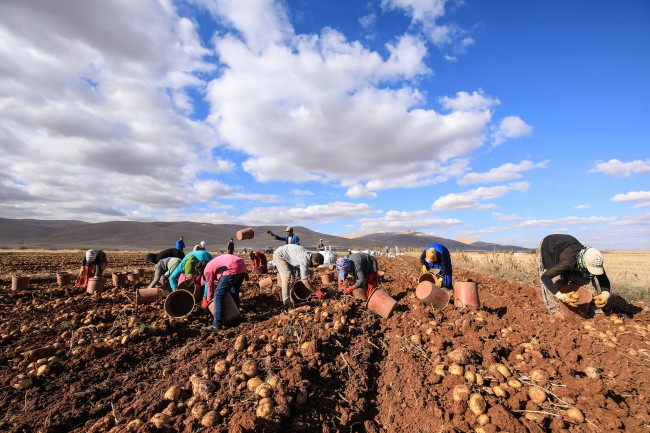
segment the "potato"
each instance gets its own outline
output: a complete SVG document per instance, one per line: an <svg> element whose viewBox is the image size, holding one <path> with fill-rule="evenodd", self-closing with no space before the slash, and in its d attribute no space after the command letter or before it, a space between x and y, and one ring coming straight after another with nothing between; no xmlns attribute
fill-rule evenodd
<svg viewBox="0 0 650 433"><path fill-rule="evenodd" d="M486 402L482 395L478 393L475 393L470 396L468 405L471 411L476 415L480 415L484 413L486 408Z"/></svg>
<svg viewBox="0 0 650 433"><path fill-rule="evenodd" d="M49 365L45 364L38 366L38 368L36 374L38 376L45 376L49 375L50 371L50 369Z"/></svg>
<svg viewBox="0 0 650 433"><path fill-rule="evenodd" d="M216 411L212 410L207 412L206 412L204 416L202 417L200 422L202 426L206 427L215 426L220 420L220 416Z"/></svg>
<svg viewBox="0 0 650 433"><path fill-rule="evenodd" d="M181 392L180 388L178 386L172 385L165 393L163 399L176 402L179 399Z"/></svg>
<svg viewBox="0 0 650 433"><path fill-rule="evenodd" d="M412 334L410 338L411 343L415 345L420 345L421 343L421 339L419 335L415 334Z"/></svg>
<svg viewBox="0 0 650 433"><path fill-rule="evenodd" d="M489 423L490 420L488 415L486 414L482 414L478 416L477 421L480 426L484 426Z"/></svg>
<svg viewBox="0 0 650 433"><path fill-rule="evenodd" d="M271 416L273 412L273 403L271 398L263 398L258 404L256 411L256 414L258 417L267 418Z"/></svg>
<svg viewBox="0 0 650 433"><path fill-rule="evenodd" d="M470 361L472 357L472 353L469 349L465 348L460 348L454 350L448 354L449 359L454 363L461 365L467 365Z"/></svg>
<svg viewBox="0 0 650 433"><path fill-rule="evenodd" d="M247 381L247 387L249 391L254 392L257 388L259 386L264 382L258 377L253 377Z"/></svg>
<svg viewBox="0 0 650 433"><path fill-rule="evenodd" d="M464 374L464 377L468 382L473 383L475 382L476 377L474 373L470 371L466 371Z"/></svg>
<svg viewBox="0 0 650 433"><path fill-rule="evenodd" d="M531 401L532 401L537 404L539 404L543 403L546 399L547 398L546 393L544 390L538 387L534 386L533 386L528 389L528 395Z"/></svg>
<svg viewBox="0 0 650 433"><path fill-rule="evenodd" d="M161 413L156 413L150 420L150 421L156 428L161 429L169 425L171 421L169 416L165 414Z"/></svg>
<svg viewBox="0 0 650 433"><path fill-rule="evenodd" d="M483 376L479 373L475 373L475 381L478 386L483 386L484 382L484 380Z"/></svg>
<svg viewBox="0 0 650 433"><path fill-rule="evenodd" d="M280 382L278 376L272 375L270 376L268 376L265 382L269 384L272 388L275 388Z"/></svg>
<svg viewBox="0 0 650 433"><path fill-rule="evenodd" d="M470 391L468 386L466 385L459 385L455 386L452 392L452 397L454 401L464 401L468 399Z"/></svg>
<svg viewBox="0 0 650 433"><path fill-rule="evenodd" d="M257 376L258 372L258 368L257 363L253 360L247 360L243 363L242 367L242 371L247 377L251 378Z"/></svg>
<svg viewBox="0 0 650 433"><path fill-rule="evenodd" d="M239 335L236 339L233 348L237 351L241 351L245 350L247 346L248 346L246 337L243 335Z"/></svg>
<svg viewBox="0 0 650 433"><path fill-rule="evenodd" d="M445 367L445 365L443 364L437 364L434 370L435 375L436 374L442 376L446 376Z"/></svg>
<svg viewBox="0 0 650 433"><path fill-rule="evenodd" d="M449 370L450 374L455 375L463 375L464 371L463 367L455 363L450 365Z"/></svg>
<svg viewBox="0 0 650 433"><path fill-rule="evenodd" d="M585 419L584 416L580 410L576 408L571 408L566 411L566 414L570 421L574 423L583 423Z"/></svg>
<svg viewBox="0 0 650 433"><path fill-rule="evenodd" d="M518 389L522 387L522 386L521 382L515 379L511 379L507 381L508 386Z"/></svg>
<svg viewBox="0 0 650 433"><path fill-rule="evenodd" d="M506 378L511 377L512 375L511 371L504 365L499 363L495 363L490 366L489 371L493 373L497 372Z"/></svg>
<svg viewBox="0 0 650 433"><path fill-rule="evenodd" d="M226 360L219 360L215 363L214 370L215 374L217 374L217 376L222 376L228 372L228 364Z"/></svg>
<svg viewBox="0 0 650 433"><path fill-rule="evenodd" d="M126 427L128 431L132 431L134 432L138 430L144 423L141 419L137 418L136 418L127 423Z"/></svg>
<svg viewBox="0 0 650 433"><path fill-rule="evenodd" d="M547 372L541 369L534 369L530 374L530 378L535 381L541 383L539 384L544 385L548 383L549 376Z"/></svg>
<svg viewBox="0 0 650 433"><path fill-rule="evenodd" d="M255 394L263 398L266 398L271 396L273 392L273 389L269 383L263 382L255 389Z"/></svg>
<svg viewBox="0 0 650 433"><path fill-rule="evenodd" d="M26 389L32 386L32 381L31 377L28 376L23 374L19 374L14 380L12 384L12 385L15 389L20 390Z"/></svg>
<svg viewBox="0 0 650 433"><path fill-rule="evenodd" d="M500 397L504 397L506 396L506 392L505 391L501 386L497 385L496 385L492 387L492 390L496 396Z"/></svg>
<svg viewBox="0 0 650 433"><path fill-rule="evenodd" d="M178 407L176 403L172 401L169 404L162 412L163 413L171 417L172 417L178 414Z"/></svg>

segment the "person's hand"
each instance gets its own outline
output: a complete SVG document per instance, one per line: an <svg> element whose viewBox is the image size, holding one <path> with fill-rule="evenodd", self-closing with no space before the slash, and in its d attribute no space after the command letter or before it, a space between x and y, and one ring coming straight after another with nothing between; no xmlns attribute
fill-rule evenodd
<svg viewBox="0 0 650 433"><path fill-rule="evenodd" d="M424 274L426 274L428 271L426 265L423 265L421 269L421 273Z"/></svg>
<svg viewBox="0 0 650 433"><path fill-rule="evenodd" d="M567 293L563 293L558 291L555 295L557 299L564 303L573 307L577 307L578 305L579 294L574 291L572 291Z"/></svg>
<svg viewBox="0 0 650 433"><path fill-rule="evenodd" d="M594 303L597 308L602 308L606 306L609 298L611 294L607 291L603 291L601 294L597 295L594 299Z"/></svg>

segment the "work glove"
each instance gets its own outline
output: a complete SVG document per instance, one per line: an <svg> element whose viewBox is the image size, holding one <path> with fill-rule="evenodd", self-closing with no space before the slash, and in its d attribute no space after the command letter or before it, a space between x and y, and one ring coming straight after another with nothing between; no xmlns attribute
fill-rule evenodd
<svg viewBox="0 0 650 433"><path fill-rule="evenodd" d="M597 295L594 299L594 303L597 308L601 308L605 307L607 303L610 296L610 293L607 291L603 291L601 294Z"/></svg>
<svg viewBox="0 0 650 433"><path fill-rule="evenodd" d="M79 272L80 275L83 275L85 271L84 266L81 266Z"/></svg>
<svg viewBox="0 0 650 433"><path fill-rule="evenodd" d="M557 299L566 304L573 307L577 307L578 305L579 294L574 291L572 291L567 293L563 293L558 291L555 295Z"/></svg>
<svg viewBox="0 0 650 433"><path fill-rule="evenodd" d="M421 271L422 274L426 274L428 271L426 265L423 265Z"/></svg>
<svg viewBox="0 0 650 433"><path fill-rule="evenodd" d="M207 297L206 297L202 299L201 308L205 309L206 308L207 308L209 303Z"/></svg>
<svg viewBox="0 0 650 433"><path fill-rule="evenodd" d="M436 283L438 287L442 288L443 284L443 282L442 278L438 278Z"/></svg>
<svg viewBox="0 0 650 433"><path fill-rule="evenodd" d="M353 286L349 286L345 288L344 291L346 295L351 295L355 289L355 287Z"/></svg>
<svg viewBox="0 0 650 433"><path fill-rule="evenodd" d="M323 299L325 295L324 294L320 289L318 289L314 291L313 294L320 299Z"/></svg>

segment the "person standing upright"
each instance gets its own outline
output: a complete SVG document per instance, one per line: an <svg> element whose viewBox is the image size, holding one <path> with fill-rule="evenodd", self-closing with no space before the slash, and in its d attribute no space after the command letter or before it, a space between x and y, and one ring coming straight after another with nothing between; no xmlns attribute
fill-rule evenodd
<svg viewBox="0 0 650 433"><path fill-rule="evenodd" d="M285 244L289 244L300 245L300 241L298 236L294 235L293 231L293 227L289 226L287 226L285 230L286 236L278 236L274 234L271 230L267 230L267 233L272 236L277 240L285 241Z"/></svg>
<svg viewBox="0 0 650 433"><path fill-rule="evenodd" d="M184 252L185 244L183 238L183 236L179 236L181 237L176 241L176 245L175 248L181 252Z"/></svg>
<svg viewBox="0 0 650 433"><path fill-rule="evenodd" d="M227 253L231 255L235 254L234 253L234 241L231 237L227 245Z"/></svg>

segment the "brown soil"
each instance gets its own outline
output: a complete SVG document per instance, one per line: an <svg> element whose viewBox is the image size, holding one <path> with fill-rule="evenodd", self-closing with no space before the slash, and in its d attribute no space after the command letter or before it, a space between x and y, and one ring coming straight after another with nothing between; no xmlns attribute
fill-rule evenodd
<svg viewBox="0 0 650 433"><path fill-rule="evenodd" d="M287 314L280 314L279 288L259 289L257 274L242 287L242 308L245 320L216 334L200 329L211 322L210 313L200 309L177 321L166 316L163 299L151 304L135 306L135 291L150 280L113 288L110 272L145 267L151 279L153 265L144 265L144 253L111 253L105 292L91 295L70 285L58 287L55 272L78 269L79 254L56 252L0 253L0 378L3 390L0 405L0 430L11 432L359 432L550 432L606 432L613 431L648 432L650 427L650 313L644 304L631 305L614 296L604 314L593 319L549 317L530 284L493 278L464 269L456 270L455 281L477 281L482 308L455 308L452 304L439 311L423 305L415 296L419 268L416 258L379 258L380 269L386 272L381 288L399 301L391 317L383 319L354 298L342 296L334 284L323 288L327 299L299 306ZM487 417L480 418L468 408L467 395L454 399L461 384L484 397ZM256 395L242 369L270 384L268 401ZM31 281L28 290L11 290L11 274L47 275ZM542 404L534 403L527 394L534 387L547 393ZM453 371L479 373L486 381L480 385ZM570 408L580 409L585 421L575 423L568 415ZM16 383L21 374L33 382L22 389ZM502 363L513 376L506 377L493 366ZM317 269L313 280L320 286L321 275L330 269ZM214 368L218 361L226 361L226 370L218 373ZM49 374L36 375L43 364L49 365ZM165 394L174 385L180 392L175 396ZM253 360L259 373L249 372Z"/></svg>

